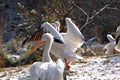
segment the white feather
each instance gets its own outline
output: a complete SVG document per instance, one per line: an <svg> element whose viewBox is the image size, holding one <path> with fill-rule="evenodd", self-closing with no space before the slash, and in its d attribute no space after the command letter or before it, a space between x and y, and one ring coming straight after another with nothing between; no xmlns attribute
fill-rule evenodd
<svg viewBox="0 0 120 80"><path fill-rule="evenodd" d="M84 37L76 25L72 22L70 18L67 18L65 19L67 27L67 32L65 33L60 33L62 36L64 40L65 44L60 44L53 42L53 44L51 48L51 53L57 57L60 58L70 60L78 59L82 59L84 58L74 53L77 48L79 48L84 42ZM58 28L60 26L60 22L59 24Z"/></svg>
<svg viewBox="0 0 120 80"><path fill-rule="evenodd" d="M64 44L64 40L62 36L61 34L60 36L60 34L50 23L46 22L42 24L41 28L44 28L46 32L47 32L53 35L54 37L55 38L63 42Z"/></svg>

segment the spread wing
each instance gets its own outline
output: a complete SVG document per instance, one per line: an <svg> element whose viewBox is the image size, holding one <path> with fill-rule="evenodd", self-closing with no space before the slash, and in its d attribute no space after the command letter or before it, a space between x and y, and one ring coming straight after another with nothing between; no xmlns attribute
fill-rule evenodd
<svg viewBox="0 0 120 80"><path fill-rule="evenodd" d="M78 48L82 46L84 42L85 39L83 35L75 23L74 24L70 18L65 18L67 29L67 30L66 34L62 34L64 35L64 39L67 45L74 51Z"/></svg>
<svg viewBox="0 0 120 80"><path fill-rule="evenodd" d="M50 23L46 22L44 23L43 23L41 27L37 30L30 36L25 39L22 44L22 47L24 47L24 45L28 42L32 41L36 41L40 40L43 34L45 33L49 33L53 35L56 41L57 40L58 41L59 39L59 42L64 43L64 41L62 35L60 35L60 34Z"/></svg>
<svg viewBox="0 0 120 80"><path fill-rule="evenodd" d="M24 46L27 42L31 42L40 40L42 35L46 32L42 29L44 28L39 28L39 29L35 31L32 35L28 36L22 43L22 47L24 47Z"/></svg>

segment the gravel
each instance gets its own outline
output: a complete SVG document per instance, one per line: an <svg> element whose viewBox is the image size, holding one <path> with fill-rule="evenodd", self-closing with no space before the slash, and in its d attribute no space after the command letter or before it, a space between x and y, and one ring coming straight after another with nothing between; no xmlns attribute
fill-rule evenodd
<svg viewBox="0 0 120 80"><path fill-rule="evenodd" d="M71 65L71 68L69 72L67 72L66 79L69 80L120 80L120 57L118 54L117 56L113 55L115 56L104 57L106 56L101 56L93 57L85 58L83 64L82 62L78 62L74 65ZM6 70L4 72L0 72L0 80L30 80L29 71L29 65L26 66L18 67L4 69Z"/></svg>

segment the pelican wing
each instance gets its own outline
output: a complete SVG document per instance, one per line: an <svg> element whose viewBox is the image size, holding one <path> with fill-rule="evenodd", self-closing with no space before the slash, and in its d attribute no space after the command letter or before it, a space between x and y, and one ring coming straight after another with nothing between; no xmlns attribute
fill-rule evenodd
<svg viewBox="0 0 120 80"><path fill-rule="evenodd" d="M48 32L53 35L54 38L63 42L64 44L64 40L62 36L61 34L60 36L60 34L50 23L46 22L44 23L43 23L41 27L44 28L45 31Z"/></svg>
<svg viewBox="0 0 120 80"><path fill-rule="evenodd" d="M32 35L26 38L22 43L22 47L24 47L24 45L28 42L33 41L37 41L41 39L41 36L46 32L42 29L44 28L39 28L39 29L35 31Z"/></svg>
<svg viewBox="0 0 120 80"><path fill-rule="evenodd" d="M67 32L64 37L64 39L67 45L70 46L73 51L74 51L81 46L82 46L82 45L84 42L84 36L83 35L78 28L72 21L70 18L65 18L66 23L67 27Z"/></svg>
<svg viewBox="0 0 120 80"><path fill-rule="evenodd" d="M23 47L26 43L27 42L33 41L37 41L41 39L41 37L44 33L48 33L52 34L55 39L55 41L62 43L64 43L64 42L63 38L60 34L50 23L46 22L44 23L43 23L41 27L37 30L30 36L25 39L22 44Z"/></svg>

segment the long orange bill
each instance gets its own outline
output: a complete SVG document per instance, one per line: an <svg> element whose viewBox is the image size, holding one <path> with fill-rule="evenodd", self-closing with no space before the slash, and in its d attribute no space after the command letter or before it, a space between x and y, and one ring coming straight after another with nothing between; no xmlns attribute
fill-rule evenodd
<svg viewBox="0 0 120 80"><path fill-rule="evenodd" d="M44 41L39 40L36 44L37 45L33 46L33 48L27 53L31 54L37 49L41 46L46 44L46 42Z"/></svg>

